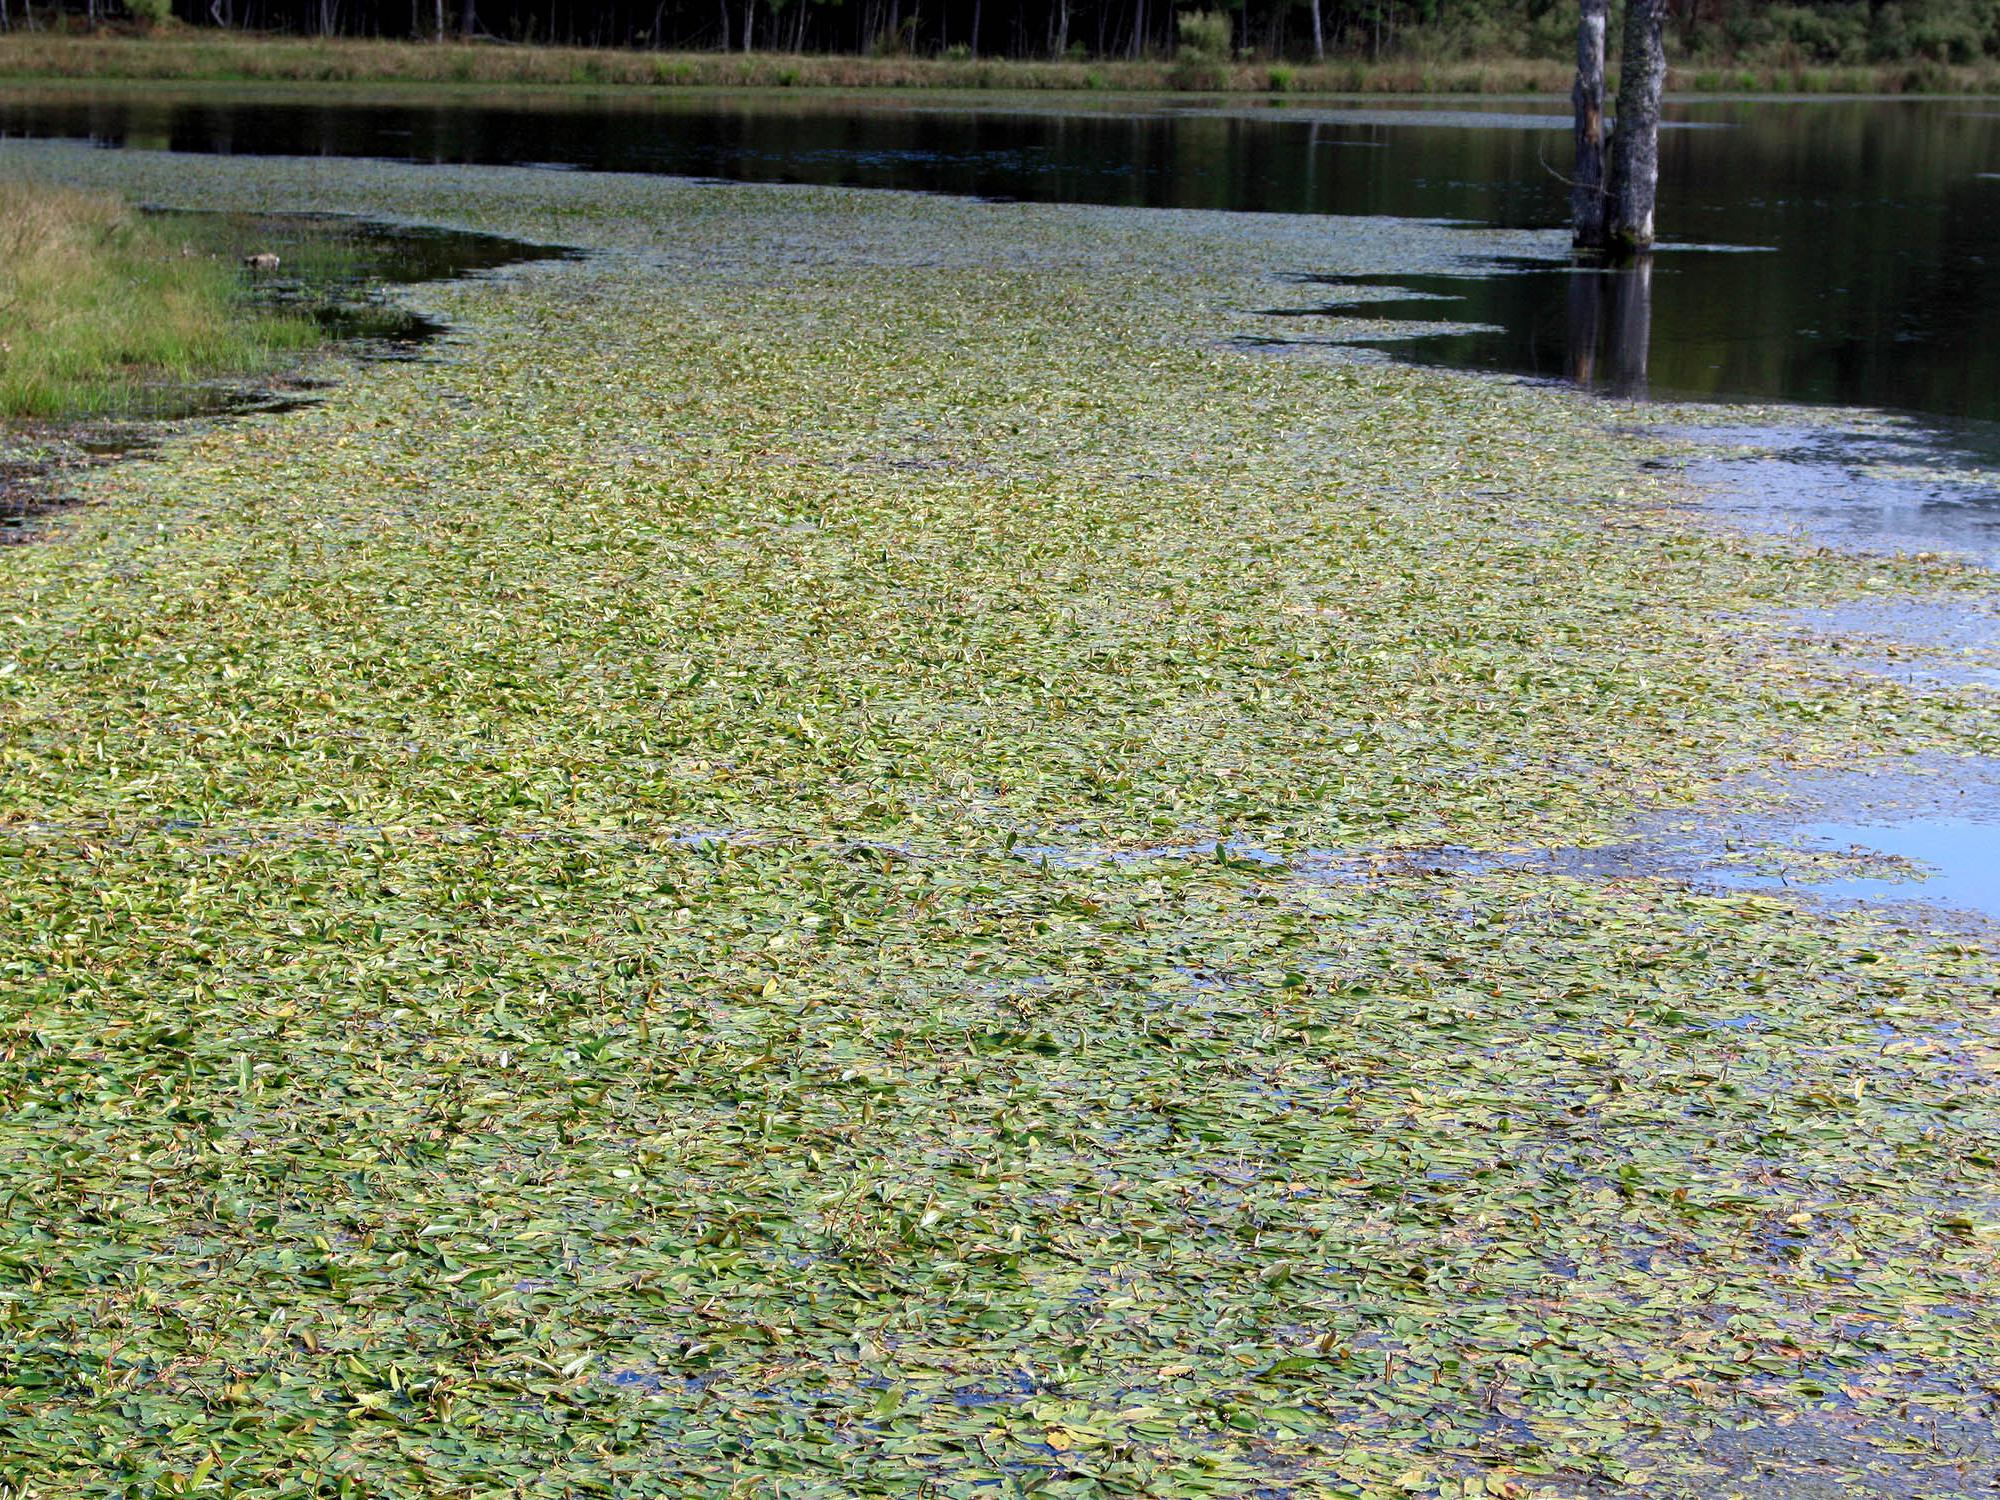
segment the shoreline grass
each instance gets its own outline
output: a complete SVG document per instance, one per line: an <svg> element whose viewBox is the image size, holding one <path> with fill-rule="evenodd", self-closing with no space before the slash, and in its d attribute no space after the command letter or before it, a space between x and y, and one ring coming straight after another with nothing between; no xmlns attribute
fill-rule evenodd
<svg viewBox="0 0 2000 1500"><path fill-rule="evenodd" d="M240 273L227 261L180 244L113 194L48 187L16 178L0 182L0 418L56 418L95 415L134 404L143 388L260 368L278 355L322 343L324 335L313 319L248 306Z"/></svg>
<svg viewBox="0 0 2000 1500"><path fill-rule="evenodd" d="M1187 67L1170 60L1082 61L666 52L500 44L436 44L372 39L325 39L187 32L154 36L20 33L0 37L0 76L9 79L168 80L194 82L381 82L659 87L1160 92L1214 93L1563 94L1571 87L1572 69L1562 58L1503 58L1472 61L1334 60L1315 65L1255 60ZM1690 58L1673 67L1669 86L1677 92L1766 92L1820 94L1982 94L2000 91L2000 66L1955 67L1924 60L1861 66L1825 66L1777 57L1758 60Z"/></svg>

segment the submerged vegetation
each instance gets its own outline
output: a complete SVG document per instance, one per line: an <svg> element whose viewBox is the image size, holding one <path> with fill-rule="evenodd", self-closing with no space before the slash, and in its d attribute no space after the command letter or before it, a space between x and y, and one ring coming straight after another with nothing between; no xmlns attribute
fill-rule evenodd
<svg viewBox="0 0 2000 1500"><path fill-rule="evenodd" d="M310 318L248 306L243 274L237 265L150 225L114 194L63 190L9 177L0 181L0 417L76 416L130 406L146 388L259 368L278 354L320 342L320 329Z"/></svg>
<svg viewBox="0 0 2000 1500"><path fill-rule="evenodd" d="M1710 533L1585 400L1493 381L1238 348L1275 267L1374 272L1436 258L1437 226L1068 208L547 172L193 158L13 146L43 169L158 200L257 208L299 201L579 244L597 255L422 294L463 332L436 364L374 367L307 412L208 431L104 478L59 533L0 562L0 1383L9 1429L0 1480L32 1494L1510 1496L1731 1494L1798 1451L1864 1493L1885 1473L1925 1494L1983 1482L1996 1306L1994 963L1989 940L1933 920L1524 869L1434 876L1423 852L1607 838L1626 809L1728 795L1738 773L1996 751L1985 699L1836 679L1806 643L1746 642L1728 612L1979 583L1946 567L1791 552Z"/></svg>

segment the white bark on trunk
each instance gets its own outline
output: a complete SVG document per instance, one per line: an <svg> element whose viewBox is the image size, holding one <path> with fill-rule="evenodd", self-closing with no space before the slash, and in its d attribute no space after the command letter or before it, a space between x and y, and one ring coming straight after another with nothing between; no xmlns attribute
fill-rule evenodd
<svg viewBox="0 0 2000 1500"><path fill-rule="evenodd" d="M1630 0L1624 39L1612 154L1611 218L1608 236L1613 247L1625 253L1640 253L1654 244L1658 173L1658 132L1666 72L1663 36L1666 0Z"/></svg>
<svg viewBox="0 0 2000 1500"><path fill-rule="evenodd" d="M1608 0L1581 0L1578 40L1578 66L1573 92L1575 153L1572 186L1572 214L1575 245L1581 248L1601 249L1606 242L1606 218L1603 104Z"/></svg>

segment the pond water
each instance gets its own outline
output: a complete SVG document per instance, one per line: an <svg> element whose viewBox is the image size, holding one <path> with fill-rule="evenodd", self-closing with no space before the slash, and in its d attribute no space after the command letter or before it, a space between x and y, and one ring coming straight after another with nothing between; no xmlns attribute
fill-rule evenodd
<svg viewBox="0 0 2000 1500"><path fill-rule="evenodd" d="M1660 222L1670 240L1641 268L1615 271L1570 262L1565 239L1569 118L1556 103L735 95L716 92L582 93L145 87L17 88L0 100L0 134L86 139L110 147L654 172L727 180L906 189L1004 199L1435 220L1481 228L1544 230L1537 257L1466 254L1407 276L1330 276L1311 264L1273 266L1268 345L1361 339L1398 359L1569 381L1619 396L1818 403L1883 409L1912 419L1893 431L1774 427L1689 430L1714 455L1688 467L1733 522L1862 550L1952 551L1991 568L2000 558L2000 109L1962 100L1718 100L1674 103L1663 135ZM1983 781L1951 771L1952 806L1884 805L1885 776L1864 776L1842 797L1798 797L1781 827L1636 828L1628 845L1532 856L1598 874L1673 874L1718 883L1808 885L1831 897L1924 900L2000 918L2000 800ZM1943 685L1986 685L2000 659L2000 615L1967 609L1942 633L1905 620L1876 622L1881 635L1960 653L1917 669ZM1801 863L1749 872L1717 856L1751 833L1809 851ZM1867 621L1828 626L1875 634Z"/></svg>
<svg viewBox="0 0 2000 1500"><path fill-rule="evenodd" d="M1412 851L1388 866L1444 874L1528 870L1592 880L1666 879L1701 887L1800 894L1825 903L1918 904L1990 924L2000 923L2000 762L1940 758L1900 766L1876 763L1833 774L1790 773L1729 786L1705 808L1637 813L1619 839L1590 847L1534 849L1501 854L1459 849ZM1333 855L1324 867L1339 873L1350 868Z"/></svg>
<svg viewBox="0 0 2000 1500"><path fill-rule="evenodd" d="M322 213L250 214L154 209L151 216L192 253L222 254L233 263L254 252L278 256L275 269L247 272L252 298L261 305L314 318L333 338L361 341L379 357L397 357L443 335L445 327L382 296L382 288L482 276L523 262L568 257L570 251L489 234L378 222ZM245 393L227 380L204 389L165 386L147 407L155 415L227 410L237 406Z"/></svg>
<svg viewBox="0 0 2000 1500"><path fill-rule="evenodd" d="M1855 850L1906 862L1910 878L1902 880L1856 876L1832 877L1811 882L1815 891L1825 897L1864 900L1921 900L2000 917L2000 822L1975 818L1928 818L1899 823L1867 824L1811 824L1803 830L1805 837L1820 847Z"/></svg>
<svg viewBox="0 0 2000 1500"><path fill-rule="evenodd" d="M1803 533L1815 541L1849 551L1953 554L1987 569L2000 569L2000 446L2000 432L1983 424L1962 424L1943 433L1904 426L1893 430L1855 430L1839 424L1820 427L1709 425L1671 430L1702 445L1709 455L1684 465L1684 472L1709 494L1709 507L1740 528L1762 532Z"/></svg>
<svg viewBox="0 0 2000 1500"><path fill-rule="evenodd" d="M478 94L126 86L13 88L0 103L0 134L85 138L108 145L249 154L361 155L433 162L512 164L672 173L733 180L838 184L1048 201L1440 219L1507 228L1557 228L1565 222L1569 119L1557 103L1241 100L737 95L715 92ZM1833 402L2000 422L2000 109L1961 100L1714 101L1673 104L1662 143L1661 226L1672 239L1644 278L1571 268L1559 261L1468 264L1466 277L1401 279L1417 297L1376 311L1491 326L1399 344L1400 358L1564 377L1663 395ZM1324 287L1293 316L1309 319L1342 296Z"/></svg>

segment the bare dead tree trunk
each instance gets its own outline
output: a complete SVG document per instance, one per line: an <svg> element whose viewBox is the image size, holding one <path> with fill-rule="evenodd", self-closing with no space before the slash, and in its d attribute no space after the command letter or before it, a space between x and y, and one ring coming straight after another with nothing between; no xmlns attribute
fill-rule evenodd
<svg viewBox="0 0 2000 1500"><path fill-rule="evenodd" d="M1606 243L1606 216L1603 102L1608 0L1582 0L1578 36L1578 66L1573 91L1575 153L1572 186L1572 214L1575 246L1600 250Z"/></svg>
<svg viewBox="0 0 2000 1500"><path fill-rule="evenodd" d="M972 16L969 40L969 55L974 59L978 58L981 33L983 0L975 0Z"/></svg>
<svg viewBox="0 0 2000 1500"><path fill-rule="evenodd" d="M1622 253L1640 253L1651 247L1655 236L1655 208L1658 178L1658 133L1666 70L1663 33L1667 0L1630 0L1620 65L1621 71L1612 148L1610 244Z"/></svg>
<svg viewBox="0 0 2000 1500"><path fill-rule="evenodd" d="M1311 0L1311 20L1313 48L1315 61L1323 62L1325 58L1325 44L1321 0Z"/></svg>
<svg viewBox="0 0 2000 1500"><path fill-rule="evenodd" d="M434 31L436 43L443 44L446 38L446 17L445 0L434 0Z"/></svg>
<svg viewBox="0 0 2000 1500"><path fill-rule="evenodd" d="M727 0L718 0L720 17L720 49L724 54L731 50L732 29Z"/></svg>

